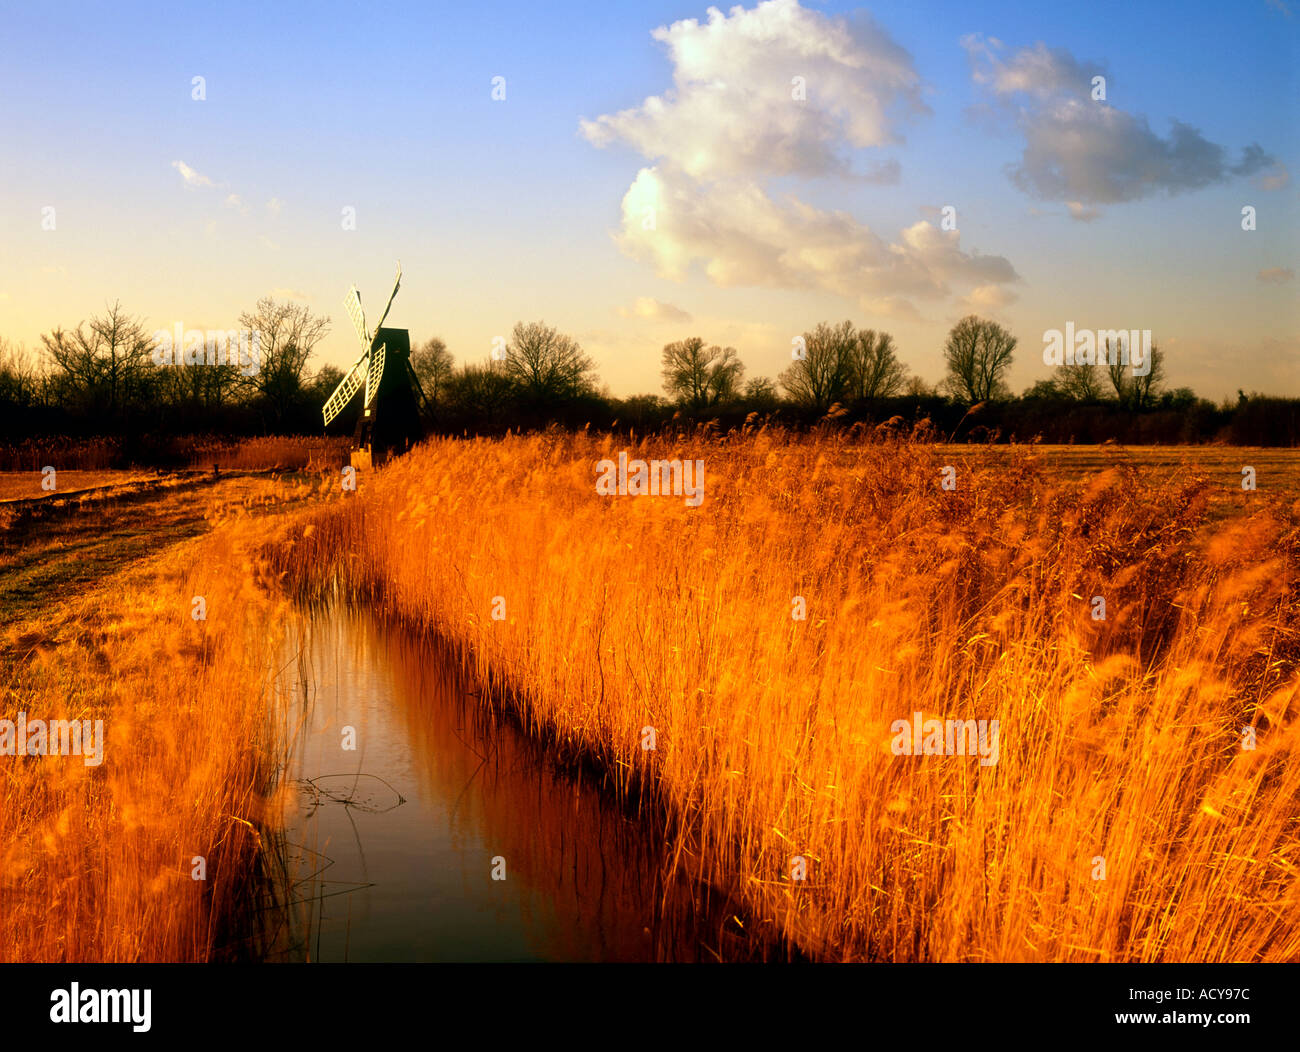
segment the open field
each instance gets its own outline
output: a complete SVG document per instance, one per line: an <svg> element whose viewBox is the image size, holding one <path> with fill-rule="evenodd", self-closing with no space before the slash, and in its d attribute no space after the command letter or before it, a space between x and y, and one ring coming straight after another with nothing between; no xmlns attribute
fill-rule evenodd
<svg viewBox="0 0 1300 1052"><path fill-rule="evenodd" d="M46 499L77 491L138 481L151 477L149 473L138 471L86 471L70 470L57 473L55 477L57 488L52 490L42 488L42 482L45 477L41 472L0 472L0 501L39 499Z"/></svg>
<svg viewBox="0 0 1300 1052"><path fill-rule="evenodd" d="M1257 488L1272 496L1300 500L1300 450L1284 448L1210 445L1204 446L1036 445L1030 447L1035 463L1052 478L1066 482L1113 468L1132 468L1140 479L1153 484L1178 484L1202 477L1209 485L1209 492L1216 498L1235 497L1242 493L1243 466L1255 468ZM938 447L960 458L973 458L988 464L1008 462L1027 447L950 445Z"/></svg>

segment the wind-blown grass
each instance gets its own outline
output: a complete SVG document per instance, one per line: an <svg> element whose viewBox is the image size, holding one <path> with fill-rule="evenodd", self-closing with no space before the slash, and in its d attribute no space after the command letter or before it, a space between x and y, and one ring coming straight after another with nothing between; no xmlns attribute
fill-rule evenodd
<svg viewBox="0 0 1300 1052"><path fill-rule="evenodd" d="M267 798L278 766L277 724L268 697L277 633L287 605L260 588L249 550L266 539L265 524L247 513L310 491L310 483L288 488L265 480L232 480L218 496L205 496L212 534L180 544L164 529L165 515L155 507L151 541L158 553L134 560L128 540L140 532L126 510L107 512L86 532L47 542L44 533L5 545L5 573L34 561L48 563L48 594L32 595L0 633L0 718L103 720L103 763L88 767L81 756L0 756L0 962L205 961L256 952L240 943L255 900L263 891L254 878L263 860L260 827L278 822L279 803ZM95 558L89 536L121 547L123 567L78 596L72 562ZM166 498L168 510L198 498L185 493ZM206 619L192 618L195 597L204 598ZM205 880L194 879L196 855L205 860Z"/></svg>
<svg viewBox="0 0 1300 1052"><path fill-rule="evenodd" d="M1244 492L1209 519L1209 481L1189 476L1162 483L1122 466L1073 481L1043 475L1030 448L960 459L955 491L940 488L945 450L892 437L870 442L753 432L740 437L644 440L631 447L588 434L429 443L365 480L357 496L314 514L272 561L299 590L334 584L467 647L482 678L509 685L528 722L560 747L597 759L619 792L645 788L673 814L678 863L703 879L739 890L753 918L823 960L1278 961L1300 957L1297 659L1300 655L1299 504ZM627 447L630 457L704 460L704 505L690 509L681 497L597 496L595 464ZM1000 759L893 755L891 724L918 711L940 718L1000 720ZM790 880L792 856L808 859L807 881ZM1107 620L1092 620L1092 597L1106 597ZM806 599L807 620L792 619L793 597ZM656 750L641 749L644 727L656 728ZM1243 749L1243 728L1254 728L1258 747ZM504 599L506 619L493 620L494 598Z"/></svg>

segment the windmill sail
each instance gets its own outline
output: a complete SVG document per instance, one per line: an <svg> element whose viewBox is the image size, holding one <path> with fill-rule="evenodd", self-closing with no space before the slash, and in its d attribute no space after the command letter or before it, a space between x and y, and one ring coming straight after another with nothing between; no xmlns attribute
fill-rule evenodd
<svg viewBox="0 0 1300 1052"><path fill-rule="evenodd" d="M427 404L410 362L410 338L408 330L384 327L401 284L402 272L399 260L392 290L374 328L368 327L359 292L354 285L345 296L345 304L360 346L360 356L324 404L322 414L327 427L355 400L364 387L362 410L357 416L350 460L354 468L367 469L381 465L419 440L423 432L419 398Z"/></svg>
<svg viewBox="0 0 1300 1052"><path fill-rule="evenodd" d="M355 364L328 399L323 408L324 423L326 427L345 408L362 384L366 382L369 371L370 356L367 352Z"/></svg>
<svg viewBox="0 0 1300 1052"><path fill-rule="evenodd" d="M398 261L395 282L387 304L384 309L379 322L376 326L376 334L386 318L395 297L400 287L400 283L402 274L401 270L400 261Z"/></svg>
<svg viewBox="0 0 1300 1052"><path fill-rule="evenodd" d="M366 378L365 406L369 407L373 404L375 395L378 390L383 374L385 362L385 344L377 339L370 352L370 366Z"/></svg>
<svg viewBox="0 0 1300 1052"><path fill-rule="evenodd" d="M345 303L347 311L356 331L360 345L363 351L369 351L371 340L365 324L364 312L361 305L359 292L354 285L349 291L345 299Z"/></svg>

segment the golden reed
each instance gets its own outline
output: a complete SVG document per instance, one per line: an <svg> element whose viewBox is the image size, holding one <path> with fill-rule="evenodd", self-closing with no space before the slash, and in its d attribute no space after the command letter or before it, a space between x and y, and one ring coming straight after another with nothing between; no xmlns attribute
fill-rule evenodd
<svg viewBox="0 0 1300 1052"><path fill-rule="evenodd" d="M618 792L642 785L672 813L677 865L741 895L752 924L783 934L817 959L916 961L1282 961L1300 957L1300 776L1296 670L1300 649L1300 506L1262 492L1213 501L1210 479L1161 480L1123 466L1081 478L1052 477L1030 447L1002 449L995 458L885 435L762 433L625 441L585 434L433 441L368 477L353 497L306 516L271 561L301 591L329 586L437 631L469 651L480 675L510 685L535 731L601 762ZM966 755L897 755L895 724L919 713L945 720L998 720L1000 750L993 765ZM704 500L596 492L599 463L629 458L703 461Z"/></svg>

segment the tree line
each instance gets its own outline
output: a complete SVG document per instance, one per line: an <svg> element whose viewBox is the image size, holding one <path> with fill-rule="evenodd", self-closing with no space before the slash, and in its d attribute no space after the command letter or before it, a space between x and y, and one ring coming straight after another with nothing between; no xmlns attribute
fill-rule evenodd
<svg viewBox="0 0 1300 1052"><path fill-rule="evenodd" d="M660 352L662 393L615 398L602 386L592 359L575 339L542 322L520 322L486 359L457 364L443 341L435 336L413 346L410 362L420 383L428 427L448 433L488 433L550 425L652 428L707 419L728 427L760 415L799 425L827 420L928 419L947 436L969 421L966 437L1042 437L1048 441L1202 441L1225 437L1257 444L1296 444L1300 400L1245 395L1216 406L1186 388L1166 388L1164 354L1154 345L1142 376L1101 347L1095 364L1062 365L1015 397L1006 383L1018 340L997 322L969 314L951 327L943 347L946 375L934 387L907 371L891 334L844 322L818 324L793 341L789 366L775 378L749 377L738 349L691 336L666 344ZM240 327L260 336L257 369L241 369L233 357L221 364L176 364L157 364L153 332L117 302L71 329L57 327L44 334L35 354L0 339L0 426L9 434L60 433L103 434L148 432L320 433L320 408L344 375L334 366L311 367L316 348L331 324L302 305L264 298L240 317ZM353 427L359 407L355 405L330 428L345 433Z"/></svg>

